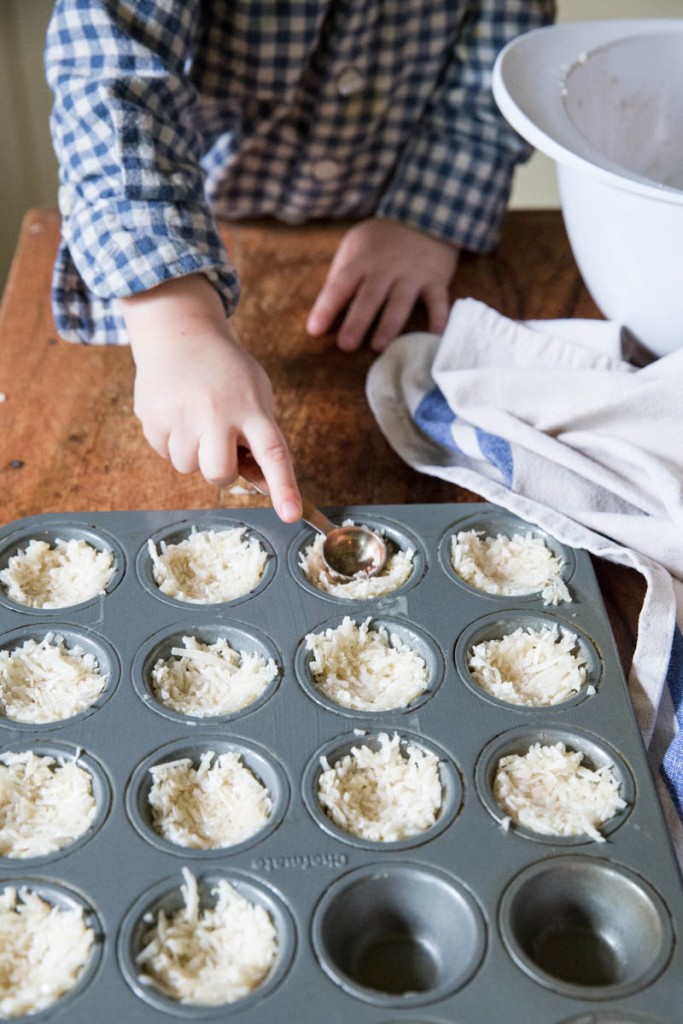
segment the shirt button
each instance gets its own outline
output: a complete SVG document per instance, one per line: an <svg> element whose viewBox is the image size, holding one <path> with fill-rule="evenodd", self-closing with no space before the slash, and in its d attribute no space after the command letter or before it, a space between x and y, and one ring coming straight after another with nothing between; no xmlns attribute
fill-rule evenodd
<svg viewBox="0 0 683 1024"><path fill-rule="evenodd" d="M339 175L340 171L340 166L336 161L329 159L322 159L313 164L312 171L313 176L317 181L322 182L331 181Z"/></svg>
<svg viewBox="0 0 683 1024"><path fill-rule="evenodd" d="M351 66L342 70L336 78L336 85L339 95L343 97L349 97L359 92L362 88L364 84L364 77L357 68Z"/></svg>

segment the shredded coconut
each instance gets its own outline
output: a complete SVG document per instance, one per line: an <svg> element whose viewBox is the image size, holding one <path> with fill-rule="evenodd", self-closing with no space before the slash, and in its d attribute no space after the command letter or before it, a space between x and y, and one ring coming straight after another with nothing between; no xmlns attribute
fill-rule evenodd
<svg viewBox="0 0 683 1024"><path fill-rule="evenodd" d="M141 980L153 985L165 995L182 1003L196 1005L224 1005L243 998L265 981L274 961L277 947L276 929L265 907L250 902L236 891L227 880L221 879L211 893L216 897L216 906L200 908L196 879L187 868L183 868L184 883L181 887L185 905L169 917L161 910L154 925L145 934L137 962L143 969Z"/></svg>
<svg viewBox="0 0 683 1024"><path fill-rule="evenodd" d="M0 581L6 588L8 597L17 603L36 608L60 608L75 605L104 594L114 572L113 554L109 551L99 550L82 539L56 540L54 548L46 541L31 539L25 550L18 552L9 559L7 568L0 572Z"/></svg>
<svg viewBox="0 0 683 1024"><path fill-rule="evenodd" d="M489 594L519 595L540 592L544 603L556 605L563 601L571 601L571 596L561 576L565 562L550 551L542 538L529 533L515 533L510 537L500 534L494 537L485 536L482 531L470 530L460 532L451 539L451 560L454 570L465 582Z"/></svg>
<svg viewBox="0 0 683 1024"><path fill-rule="evenodd" d="M359 572L347 582L340 582L330 574L323 556L324 535L317 533L313 542L299 556L299 565L304 575L309 582L321 590L331 595L352 600L364 600L376 598L392 592L403 585L409 578L413 570L414 551L410 549L404 550L399 549L389 554L384 567L379 573L372 575L366 572ZM352 520L345 520L343 526L355 525Z"/></svg>
<svg viewBox="0 0 683 1024"><path fill-rule="evenodd" d="M326 629L323 634L309 633L306 637L306 648L313 653L310 668L316 685L327 698L346 708L364 711L382 711L405 706L417 698L428 686L428 673L424 659L395 633L389 634L385 627L370 628L370 617L359 626L347 615L340 626Z"/></svg>
<svg viewBox="0 0 683 1024"><path fill-rule="evenodd" d="M214 751L206 751L196 769L191 759L185 758L151 767L153 782L148 798L153 812L153 826L166 840L185 847L208 849L228 847L244 841L259 831L267 824L272 808L272 802L267 789L243 763L239 754L230 752L219 755L213 764Z"/></svg>
<svg viewBox="0 0 683 1024"><path fill-rule="evenodd" d="M92 779L89 772L78 766L76 762L50 756L39 756L30 751L17 753L7 752L0 756L0 855L11 858L43 856L70 845L90 828L96 813L96 804L92 791Z"/></svg>
<svg viewBox="0 0 683 1024"><path fill-rule="evenodd" d="M109 676L101 673L97 658L76 645L68 649L62 636L49 632L39 643L31 638L12 651L0 649L0 713L13 721L32 723L46 723L64 720L81 713L94 704L105 688Z"/></svg>
<svg viewBox="0 0 683 1024"><path fill-rule="evenodd" d="M91 955L95 933L86 925L83 908L61 908L48 902L28 888L7 887L0 894L0 1018L12 1018L41 1011L68 993L77 983Z"/></svg>
<svg viewBox="0 0 683 1024"><path fill-rule="evenodd" d="M370 841L393 842L424 832L435 824L442 802L442 789L437 756L408 743L402 751L399 735L380 733L377 738L379 746L376 751L366 744L354 748L331 766L325 758L321 758L322 772L319 777L318 796L321 805L335 825L355 836Z"/></svg>
<svg viewBox="0 0 683 1024"><path fill-rule="evenodd" d="M580 691L586 680L586 660L577 649L577 635L553 625L538 629L520 627L498 639L487 640L473 646L467 659L470 673L479 686L489 694L510 704L543 707L561 703Z"/></svg>
<svg viewBox="0 0 683 1024"><path fill-rule="evenodd" d="M547 835L568 836L585 834L597 842L606 841L597 829L627 805L619 794L619 783L610 764L593 770L582 764L585 755L579 751L567 750L562 742L546 746L535 742L524 755L511 754L501 758L497 767L493 785L493 796L512 821L536 832Z"/></svg>
<svg viewBox="0 0 683 1024"><path fill-rule="evenodd" d="M158 701L176 712L195 717L223 716L234 713L257 700L279 672L273 658L267 660L261 655L233 649L225 638L219 638L214 644L203 644L192 636L184 636L182 640L184 647L173 648L169 660L157 659L151 673L152 688Z"/></svg>
<svg viewBox="0 0 683 1024"><path fill-rule="evenodd" d="M152 565L154 580L163 594L182 601L208 604L231 601L253 590L261 580L268 556L256 537L247 535L246 527L236 527L231 529L198 531L194 528L187 538L175 544L160 543L160 553L151 538L147 543Z"/></svg>

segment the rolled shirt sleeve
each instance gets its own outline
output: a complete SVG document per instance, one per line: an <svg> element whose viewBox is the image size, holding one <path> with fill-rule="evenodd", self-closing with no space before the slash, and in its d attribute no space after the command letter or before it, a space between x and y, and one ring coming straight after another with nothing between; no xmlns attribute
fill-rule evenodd
<svg viewBox="0 0 683 1024"><path fill-rule="evenodd" d="M469 8L452 53L452 58L429 103L419 128L403 151L395 171L379 203L376 216L390 218L475 252L487 252L496 244L516 164L528 158L532 149L512 130L496 107L492 92L492 71L497 53L515 36L553 21L555 4L550 0L480 0Z"/></svg>
<svg viewBox="0 0 683 1024"><path fill-rule="evenodd" d="M63 216L62 238L53 279L53 303L57 328L63 338L93 343L122 343L128 339L116 299L149 289L165 281L191 273L204 272L219 291L229 314L237 302L240 287L205 199L200 144L191 122L196 93L183 71L193 51L200 0L136 3L131 0L58 0L49 28L45 56L47 78L56 98L50 124L60 167L59 206Z"/></svg>

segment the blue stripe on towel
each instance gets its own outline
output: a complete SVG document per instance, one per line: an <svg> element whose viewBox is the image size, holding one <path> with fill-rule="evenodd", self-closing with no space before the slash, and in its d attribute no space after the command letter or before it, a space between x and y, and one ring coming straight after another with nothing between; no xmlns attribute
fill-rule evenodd
<svg viewBox="0 0 683 1024"><path fill-rule="evenodd" d="M667 750L662 763L661 771L679 814L683 821L683 634L677 626L674 633L670 660L667 675L667 679L679 727L679 731Z"/></svg>
<svg viewBox="0 0 683 1024"><path fill-rule="evenodd" d="M455 441L451 428L458 418L449 405L440 389L436 386L422 397L414 413L414 419L418 427L428 436L451 451L473 457L471 452L465 452ZM508 486L512 486L513 470L512 448L509 443L503 438L467 424L477 442L481 459L486 461L497 469L503 481ZM463 420L459 420L463 424L467 423Z"/></svg>
<svg viewBox="0 0 683 1024"><path fill-rule="evenodd" d="M439 388L435 386L432 390L426 393L419 402L414 414L415 421L419 428L430 437L450 450L459 452L460 450L454 441L450 428L456 417Z"/></svg>
<svg viewBox="0 0 683 1024"><path fill-rule="evenodd" d="M476 428L477 437L482 454L487 460L498 468L501 473L504 482L508 487L512 487L513 471L513 463L512 450L508 441L501 437Z"/></svg>

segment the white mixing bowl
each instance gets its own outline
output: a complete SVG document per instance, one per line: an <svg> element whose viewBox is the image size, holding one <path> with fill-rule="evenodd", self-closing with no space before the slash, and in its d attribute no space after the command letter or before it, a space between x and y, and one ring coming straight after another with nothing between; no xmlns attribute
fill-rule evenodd
<svg viewBox="0 0 683 1024"><path fill-rule="evenodd" d="M683 18L580 22L543 28L518 37L501 52L494 67L493 93L503 115L522 136L556 162L563 217L574 255L587 287L604 316L627 326L653 353L661 356L683 346Z"/></svg>

